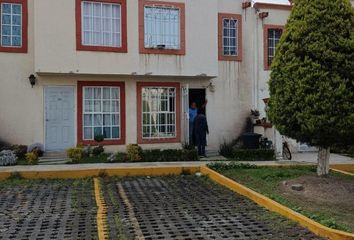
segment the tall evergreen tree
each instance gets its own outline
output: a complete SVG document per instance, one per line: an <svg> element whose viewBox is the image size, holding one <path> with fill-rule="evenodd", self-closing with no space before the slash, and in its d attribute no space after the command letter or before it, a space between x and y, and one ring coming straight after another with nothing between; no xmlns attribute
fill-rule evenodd
<svg viewBox="0 0 354 240"><path fill-rule="evenodd" d="M336 144L349 145L354 144L354 12L349 0L294 0L293 8L284 33L277 47L276 55L272 64L272 70L269 84L270 88L269 117L281 134L312 145L319 147L317 172L319 176L327 175L329 171L329 162L330 148Z"/></svg>

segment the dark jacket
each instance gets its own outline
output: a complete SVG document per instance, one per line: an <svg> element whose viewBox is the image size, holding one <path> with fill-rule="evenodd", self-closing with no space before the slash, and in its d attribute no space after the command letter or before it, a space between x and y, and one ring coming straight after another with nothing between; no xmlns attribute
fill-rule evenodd
<svg viewBox="0 0 354 240"><path fill-rule="evenodd" d="M207 120L205 115L201 114L198 114L194 121L194 130L196 145L200 145L205 146L207 145L206 136L209 132Z"/></svg>

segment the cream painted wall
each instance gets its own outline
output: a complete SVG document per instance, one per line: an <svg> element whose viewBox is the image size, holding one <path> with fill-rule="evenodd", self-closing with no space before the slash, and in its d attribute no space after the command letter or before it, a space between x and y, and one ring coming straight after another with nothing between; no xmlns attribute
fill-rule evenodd
<svg viewBox="0 0 354 240"><path fill-rule="evenodd" d="M133 72L140 74L152 72L153 75L186 76L194 76L202 73L212 76L217 76L217 21L217 0L195 0L191 1L183 0L172 0L176 2L185 2L186 12L186 56L160 55L139 55L138 50L138 0L127 0L128 24L128 53L112 53L80 51L76 51L75 14L75 0L35 0L35 34L36 38L35 45L35 68L37 72L54 73L73 73L96 74L122 74L129 75ZM50 9L58 9L55 11L50 11Z"/></svg>

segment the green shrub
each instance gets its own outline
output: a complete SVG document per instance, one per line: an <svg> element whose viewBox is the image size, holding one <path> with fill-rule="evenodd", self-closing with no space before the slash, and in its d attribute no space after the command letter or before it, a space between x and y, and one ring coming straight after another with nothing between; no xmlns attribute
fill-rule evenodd
<svg viewBox="0 0 354 240"><path fill-rule="evenodd" d="M192 144L190 144L184 143L183 145L183 149L188 150L194 150L195 148L196 147Z"/></svg>
<svg viewBox="0 0 354 240"><path fill-rule="evenodd" d="M228 158L232 158L233 156L233 144L231 143L224 142L224 143L220 145L219 152L220 155L225 157Z"/></svg>
<svg viewBox="0 0 354 240"><path fill-rule="evenodd" d="M44 153L42 150L37 147L36 147L34 148L33 148L32 152L34 152L38 157L42 157Z"/></svg>
<svg viewBox="0 0 354 240"><path fill-rule="evenodd" d="M198 151L195 149L190 150L184 149L182 152L182 161L199 161L199 158Z"/></svg>
<svg viewBox="0 0 354 240"><path fill-rule="evenodd" d="M254 169L259 168L255 165L253 165L246 163L248 164L233 162L228 163L218 162L214 162L207 165L210 169L212 169L216 171L222 171L234 169Z"/></svg>
<svg viewBox="0 0 354 240"><path fill-rule="evenodd" d="M162 150L157 149L153 150L144 150L142 153L142 161L147 162L156 162L154 161L161 162L182 161L198 161L199 157L196 149L189 150L185 149L172 149Z"/></svg>
<svg viewBox="0 0 354 240"><path fill-rule="evenodd" d="M24 159L26 158L27 148L29 148L25 145L13 145L11 148L14 152L18 159Z"/></svg>
<svg viewBox="0 0 354 240"><path fill-rule="evenodd" d="M78 147L74 148L70 148L66 150L68 151L66 151L68 157L75 163L77 163L81 161L83 156L83 149Z"/></svg>
<svg viewBox="0 0 354 240"><path fill-rule="evenodd" d="M142 151L141 147L137 144L129 144L127 147L127 160L133 162L137 162L142 160Z"/></svg>
<svg viewBox="0 0 354 240"><path fill-rule="evenodd" d="M95 147L92 149L92 153L94 156L98 156L102 154L103 152L104 154L104 147L100 145L100 146Z"/></svg>
<svg viewBox="0 0 354 240"><path fill-rule="evenodd" d="M127 154L122 152L118 152L116 153L112 153L107 159L107 161L112 163L115 162L126 162L127 160Z"/></svg>
<svg viewBox="0 0 354 240"><path fill-rule="evenodd" d="M27 164L30 165L34 165L38 163L38 156L36 152L33 151L25 154Z"/></svg>
<svg viewBox="0 0 354 240"><path fill-rule="evenodd" d="M231 158L235 160L246 161L271 161L275 160L275 151L272 149L233 149L232 156Z"/></svg>

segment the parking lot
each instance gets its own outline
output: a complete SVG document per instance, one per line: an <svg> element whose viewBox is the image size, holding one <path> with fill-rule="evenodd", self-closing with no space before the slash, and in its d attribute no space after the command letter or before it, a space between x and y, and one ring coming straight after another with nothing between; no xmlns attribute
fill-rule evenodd
<svg viewBox="0 0 354 240"><path fill-rule="evenodd" d="M213 183L204 177L184 176L154 177L102 178L101 182L103 198L107 206L107 239L319 239L305 229L263 209L247 199ZM0 194L0 239L98 239L96 218L97 210L92 178L84 180L12 180L1 183Z"/></svg>

